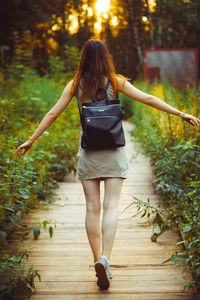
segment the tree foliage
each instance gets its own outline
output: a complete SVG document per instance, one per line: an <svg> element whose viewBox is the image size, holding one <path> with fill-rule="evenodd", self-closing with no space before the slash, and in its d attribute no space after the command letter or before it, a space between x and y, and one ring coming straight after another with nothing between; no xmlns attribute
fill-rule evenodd
<svg viewBox="0 0 200 300"><path fill-rule="evenodd" d="M76 47L80 50L87 39L96 36L106 41L113 56L116 64L117 71L124 73L133 79L141 74L143 63L143 52L145 48L200 47L200 43L198 38L199 26L200 2L196 0L155 0L155 5L152 6L153 1L145 0L111 0L111 6L108 12L108 17L102 20L102 27L101 32L95 33L95 26L98 16L95 12L95 0L58 1L58 0L43 1L35 0L7 0L1 8L0 15L0 23L1 29L0 36L1 66L5 66L6 63L11 62L15 54L16 41L22 43L24 47L36 68L43 74L47 72L48 58L51 55L59 56L63 60L65 57L66 46L72 46ZM117 25L112 25L112 16L117 17ZM73 15L75 25L71 26L70 19ZM93 11L89 16L87 12L88 6ZM77 25L77 29L72 27Z"/></svg>

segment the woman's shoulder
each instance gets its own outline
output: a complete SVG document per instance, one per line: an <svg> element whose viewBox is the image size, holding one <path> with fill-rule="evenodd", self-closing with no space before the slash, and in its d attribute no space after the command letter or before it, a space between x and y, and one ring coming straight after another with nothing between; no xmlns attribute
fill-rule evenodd
<svg viewBox="0 0 200 300"><path fill-rule="evenodd" d="M71 92L71 94L74 96L72 97L76 97L77 99L78 95L78 90L77 90L75 78L72 78L72 80L71 78L67 84L68 87L69 85Z"/></svg>
<svg viewBox="0 0 200 300"><path fill-rule="evenodd" d="M116 74L117 88L119 91L122 90L126 81L130 79L129 78L121 74Z"/></svg>

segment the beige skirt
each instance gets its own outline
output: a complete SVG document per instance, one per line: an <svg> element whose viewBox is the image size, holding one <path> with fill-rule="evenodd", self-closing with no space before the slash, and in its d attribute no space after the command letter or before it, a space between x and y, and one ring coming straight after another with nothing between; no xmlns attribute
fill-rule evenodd
<svg viewBox="0 0 200 300"><path fill-rule="evenodd" d="M93 150L83 149L80 144L81 136L82 132L81 131L79 141L79 147L77 155L77 167L78 179L82 180L85 179L91 179L98 178L102 180L106 177L116 177L127 178L128 168L129 170L128 160L125 147L118 147L110 149L102 150Z"/></svg>

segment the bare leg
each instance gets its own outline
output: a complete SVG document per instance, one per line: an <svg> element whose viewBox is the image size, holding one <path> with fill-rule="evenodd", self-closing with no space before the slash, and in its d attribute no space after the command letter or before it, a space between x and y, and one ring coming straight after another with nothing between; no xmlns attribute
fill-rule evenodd
<svg viewBox="0 0 200 300"><path fill-rule="evenodd" d="M101 240L100 218L101 205L100 200L100 180L96 179L91 179L87 180L81 180L84 191L86 202L86 208L85 225L88 238L93 254L94 258L94 262L96 262L100 256Z"/></svg>
<svg viewBox="0 0 200 300"><path fill-rule="evenodd" d="M110 260L111 253L114 242L115 235L117 226L118 210L118 204L120 197L122 184L123 182L123 178L119 178L115 177L117 178L106 178L105 181L105 186L104 190L105 192L104 196L103 209L102 230L102 255L104 255Z"/></svg>

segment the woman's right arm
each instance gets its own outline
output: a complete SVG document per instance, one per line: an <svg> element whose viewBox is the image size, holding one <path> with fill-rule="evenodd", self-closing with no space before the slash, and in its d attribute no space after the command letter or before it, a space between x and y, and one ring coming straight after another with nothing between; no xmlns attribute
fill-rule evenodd
<svg viewBox="0 0 200 300"><path fill-rule="evenodd" d="M40 123L31 137L29 137L27 141L19 146L18 147L14 152L14 154L17 153L18 155L25 154L27 150L31 147L34 141L46 130L54 123L57 118L64 110L68 105L73 97L73 95L71 91L73 80L71 80L66 86L57 102L52 108L44 117ZM24 154L21 150L25 150Z"/></svg>

